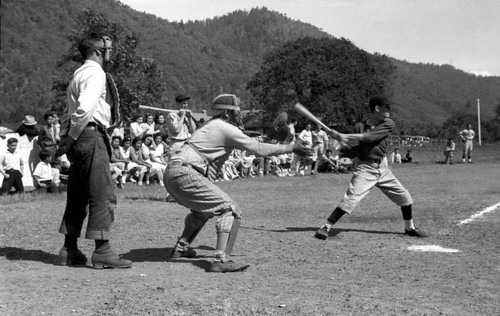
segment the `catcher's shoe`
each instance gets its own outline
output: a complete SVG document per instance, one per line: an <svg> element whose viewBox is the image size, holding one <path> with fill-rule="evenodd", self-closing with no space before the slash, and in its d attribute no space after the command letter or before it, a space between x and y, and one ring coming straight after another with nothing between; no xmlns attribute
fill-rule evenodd
<svg viewBox="0 0 500 316"><path fill-rule="evenodd" d="M323 225L317 230L314 236L319 239L326 240L329 236L329 232L331 228L326 225Z"/></svg>
<svg viewBox="0 0 500 316"><path fill-rule="evenodd" d="M71 266L85 266L87 263L87 259L85 255L77 248L71 249L64 247L62 247L59 253L58 258L58 265Z"/></svg>
<svg viewBox="0 0 500 316"><path fill-rule="evenodd" d="M176 247L174 247L171 252L170 254L170 258L174 259L179 258L192 258L196 256L196 251L191 248L184 249L180 249Z"/></svg>
<svg viewBox="0 0 500 316"><path fill-rule="evenodd" d="M236 263L230 260L229 261L223 262L219 261L211 263L210 267L207 270L207 272L221 273L232 272L238 272L246 270L250 265L249 264L241 263Z"/></svg>
<svg viewBox="0 0 500 316"><path fill-rule="evenodd" d="M418 237L423 238L428 237L428 234L421 230L417 228L412 228L414 229L405 229L405 235L407 235L411 237Z"/></svg>

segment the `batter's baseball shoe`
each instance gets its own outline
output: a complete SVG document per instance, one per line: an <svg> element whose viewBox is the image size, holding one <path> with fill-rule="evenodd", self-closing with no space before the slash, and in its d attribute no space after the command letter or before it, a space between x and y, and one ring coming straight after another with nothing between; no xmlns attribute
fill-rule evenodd
<svg viewBox="0 0 500 316"><path fill-rule="evenodd" d="M317 230L314 236L319 239L326 240L329 236L329 232L331 228L332 227L326 226L328 225L323 225Z"/></svg>
<svg viewBox="0 0 500 316"><path fill-rule="evenodd" d="M85 266L87 263L87 259L85 255L77 248L73 249L69 249L65 247L62 247L59 253L58 258L58 265L71 266Z"/></svg>
<svg viewBox="0 0 500 316"><path fill-rule="evenodd" d="M250 265L248 264L240 263L236 263L230 260L225 262L219 262L221 261L211 263L211 264L207 271L208 272L224 273L229 272L238 272L246 270Z"/></svg>
<svg viewBox="0 0 500 316"><path fill-rule="evenodd" d="M418 237L423 238L428 237L428 234L421 230L417 228L412 228L414 229L405 229L405 235L407 235L411 237Z"/></svg>

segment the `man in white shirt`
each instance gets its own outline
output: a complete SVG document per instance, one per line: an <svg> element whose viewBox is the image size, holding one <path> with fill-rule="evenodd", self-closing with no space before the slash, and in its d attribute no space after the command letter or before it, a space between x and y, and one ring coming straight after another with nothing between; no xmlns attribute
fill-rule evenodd
<svg viewBox="0 0 500 316"><path fill-rule="evenodd" d="M466 156L467 158L469 163L472 163L471 154L472 154L473 146L473 140L475 136L475 133L470 124L469 122L466 129L462 130L459 134L464 144L463 154L463 158L462 162L465 163L466 161Z"/></svg>
<svg viewBox="0 0 500 316"><path fill-rule="evenodd" d="M13 186L17 193L24 193L24 188L22 180L23 174L23 162L21 156L17 153L16 148L17 150L18 140L15 138L9 138L7 141L7 151L4 153L0 153L0 172L4 177L0 191L0 195L8 193Z"/></svg>
<svg viewBox="0 0 500 316"><path fill-rule="evenodd" d="M89 206L87 230L85 238L95 240L95 250L92 256L92 264L94 268L101 269L105 267L112 268L128 268L132 265L131 261L122 259L112 250L109 243L110 231L114 221L114 211L116 200L109 167L111 150L106 130L119 123L119 98L112 79L103 71L103 65L110 60L112 48L111 38L91 33L79 43L78 48L85 62L80 68L76 70L67 92L68 101L65 113L70 119L70 126L61 127L61 141L58 154L66 153L72 162L68 179L67 202L65 211L59 232L65 235L64 245L59 254L60 265L86 265L87 258L78 250L77 239L80 235L83 223L87 215L87 205Z"/></svg>

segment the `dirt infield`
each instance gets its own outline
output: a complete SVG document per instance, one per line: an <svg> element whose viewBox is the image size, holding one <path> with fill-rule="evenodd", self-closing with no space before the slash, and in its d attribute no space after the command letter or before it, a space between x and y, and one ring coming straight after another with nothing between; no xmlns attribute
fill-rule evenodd
<svg viewBox="0 0 500 316"><path fill-rule="evenodd" d="M167 261L167 255L181 230L187 210L174 203L152 201L165 193L162 188L155 186L139 190L130 186L118 192L119 201L112 243L118 252L134 262L134 268L123 270L100 270L54 266L55 259L63 238L57 232L65 200L64 194L58 197L38 196L1 201L0 248L0 315L500 315L500 210L492 211L464 225L456 224L477 212L500 201L500 169L498 163L480 162L473 164L447 166L432 164L401 165L392 169L411 193L415 201L414 214L416 224L430 233L431 238L417 239L404 236L400 210L375 189L354 213L343 218L334 229L334 236L325 242L313 238L314 231L322 224L346 189L351 175L327 175L286 178L269 177L239 180L219 184L243 207L244 215L233 258L250 263L251 267L243 273L219 274L204 272L215 244L214 221L210 221L194 243L199 258ZM436 245L459 251L455 253L409 251L408 246ZM94 247L90 240L80 240L80 247L89 258Z"/></svg>

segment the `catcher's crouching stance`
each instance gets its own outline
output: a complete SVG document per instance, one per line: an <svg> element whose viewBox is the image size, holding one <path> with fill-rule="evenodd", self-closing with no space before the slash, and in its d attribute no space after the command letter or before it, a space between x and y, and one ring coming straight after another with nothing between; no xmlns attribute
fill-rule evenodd
<svg viewBox="0 0 500 316"><path fill-rule="evenodd" d="M302 155L308 155L310 150L300 143L282 145L262 143L245 135L242 131L239 103L239 99L230 94L223 94L215 98L212 106L213 118L194 132L190 139L179 149L172 154L164 176L165 187L169 194L180 204L190 209L191 213L186 216L184 229L171 254L171 258L192 257L196 255L195 251L189 247L198 234L210 218L217 216L216 228L217 234L217 242L214 260L207 271L212 272L231 272L242 271L250 266L245 263L236 263L229 259L239 225L240 211L230 197L224 192L212 181L218 169L228 157L233 149L248 150L259 156L276 155L293 151Z"/></svg>

